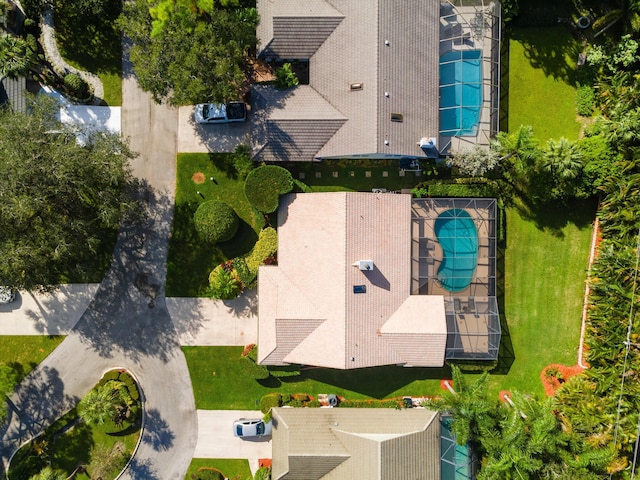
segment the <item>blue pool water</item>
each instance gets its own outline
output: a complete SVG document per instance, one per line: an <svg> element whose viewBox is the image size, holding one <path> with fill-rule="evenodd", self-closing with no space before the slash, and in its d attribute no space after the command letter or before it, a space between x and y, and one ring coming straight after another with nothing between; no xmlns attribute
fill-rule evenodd
<svg viewBox="0 0 640 480"><path fill-rule="evenodd" d="M445 136L472 136L477 134L481 111L482 99L482 59L480 50L467 50L465 51L451 51L444 54L440 57L440 126L441 134Z"/></svg>
<svg viewBox="0 0 640 480"><path fill-rule="evenodd" d="M450 209L441 213L435 221L434 229L437 240L443 249L443 259L437 273L437 277L443 287L451 292L458 292L468 287L472 281L477 263L478 247L478 234L473 220L465 210L459 209Z"/></svg>

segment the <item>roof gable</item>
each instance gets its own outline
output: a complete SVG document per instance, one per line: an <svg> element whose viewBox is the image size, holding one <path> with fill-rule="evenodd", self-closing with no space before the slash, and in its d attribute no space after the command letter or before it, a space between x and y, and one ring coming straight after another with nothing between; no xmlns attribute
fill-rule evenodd
<svg viewBox="0 0 640 480"><path fill-rule="evenodd" d="M282 16L273 17L273 38L265 47L259 55L264 58L283 59L309 59L342 21L343 16L300 16L296 17Z"/></svg>

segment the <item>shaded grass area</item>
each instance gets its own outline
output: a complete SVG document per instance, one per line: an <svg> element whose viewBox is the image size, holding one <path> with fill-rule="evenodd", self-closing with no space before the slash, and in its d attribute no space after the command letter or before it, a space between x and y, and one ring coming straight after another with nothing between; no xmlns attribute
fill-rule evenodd
<svg viewBox="0 0 640 480"><path fill-rule="evenodd" d="M208 287L208 277L211 270L220 263L250 251L258 237L258 233L265 224L265 218L250 205L244 194L244 181L238 178L231 164L232 154L199 154L178 154L177 169L176 202L169 250L166 288L167 296L192 297L206 295ZM232 240L215 245L205 244L198 236L193 221L193 215L200 203L213 199L223 201L232 207L241 219L238 231ZM197 172L204 175L204 183L196 183L192 178Z"/></svg>
<svg viewBox="0 0 640 480"><path fill-rule="evenodd" d="M540 377L541 370L550 363L576 365L581 322L582 304L595 208L594 202L576 202L566 206L557 204L535 212L520 203L507 210L507 240L505 252L504 312L508 325L510 340L515 358L506 376L491 375L491 390L497 394L500 389L511 389L540 394L544 392Z"/></svg>
<svg viewBox="0 0 640 480"><path fill-rule="evenodd" d="M71 66L97 74L100 78L104 86L104 101L111 106L118 106L122 104L122 64L121 35L120 30L116 28L115 21L121 12L121 2L104 2L104 14L99 16L81 15L76 14L77 8L73 2L57 2L62 7L56 10L56 39L60 53Z"/></svg>
<svg viewBox="0 0 640 480"><path fill-rule="evenodd" d="M393 366L369 368L347 371L320 368L306 369L296 376L260 378L260 373L251 360L241 357L242 347L183 347L189 368L197 409L240 409L257 410L260 398L265 394L274 392L289 393L307 393L315 396L320 393L333 393L349 398L375 398L379 399L401 395L436 395L440 392L439 379L451 377L448 369L406 368Z"/></svg>
<svg viewBox="0 0 640 480"><path fill-rule="evenodd" d="M60 469L69 475L80 466L88 465L91 460L91 450L99 445L111 449L116 442L124 442L126 455L122 467L132 455L140 433L140 423L132 424L126 421L121 425L116 425L112 422L108 421L101 425L89 425L77 420L77 409L74 408L55 422L45 431L44 435L22 446L13 458L9 472L10 478L16 480L27 480L47 465L51 465L55 469ZM86 473L80 472L73 477L79 480L89 480L90 476ZM116 478L117 472L110 478Z"/></svg>
<svg viewBox="0 0 640 480"><path fill-rule="evenodd" d="M508 123L510 131L515 131L522 125L531 125L536 137L544 142L551 138L558 139L563 136L573 141L579 137L580 125L576 117L576 103L575 72L580 46L564 26L531 28L511 28L509 35L509 67Z"/></svg>
<svg viewBox="0 0 640 480"><path fill-rule="evenodd" d="M420 182L437 177L439 173L433 166L426 161L421 161L421 172L406 171L401 173L398 160L364 160L327 160L320 162L304 162L283 164L292 174L294 179L300 180L317 192L330 191L369 191L373 188L384 188L388 190L410 189L416 186Z"/></svg>
<svg viewBox="0 0 640 480"><path fill-rule="evenodd" d="M41 362L64 340L65 336L29 336L17 335L15 336L0 336L0 358L2 362L12 367L17 373L19 378L23 378L37 366Z"/></svg>
<svg viewBox="0 0 640 480"><path fill-rule="evenodd" d="M200 468L215 468L222 472L227 478L235 480L252 480L253 478L249 465L248 460L244 459L203 459L193 458L184 479L187 480L191 480L194 473Z"/></svg>

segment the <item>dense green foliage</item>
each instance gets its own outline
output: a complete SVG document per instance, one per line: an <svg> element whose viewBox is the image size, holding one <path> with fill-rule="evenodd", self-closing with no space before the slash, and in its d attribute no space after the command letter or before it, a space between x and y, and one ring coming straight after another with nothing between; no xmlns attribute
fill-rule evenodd
<svg viewBox="0 0 640 480"><path fill-rule="evenodd" d="M2 195L0 210L0 277L3 284L26 290L47 290L67 278L70 268L78 277L96 267L96 257L104 251L104 243L110 241L117 230L123 214L134 209L136 203L132 198L132 177L127 163L134 155L116 134L85 131L87 141L84 147L77 143L75 129L56 121L53 103L40 101L33 104L30 114L14 113L7 109L0 110L0 191Z"/></svg>
<svg viewBox="0 0 640 480"><path fill-rule="evenodd" d="M293 179L291 173L284 168L274 165L265 165L252 170L246 179L244 192L247 198L252 205L261 212L268 213L274 212L277 208L280 195L288 193L293 189Z"/></svg>
<svg viewBox="0 0 640 480"><path fill-rule="evenodd" d="M211 244L228 241L232 239L238 230L239 224L238 216L230 206L224 202L216 200L210 200L204 202L199 205L194 215L194 221L195 227L202 240Z"/></svg>
<svg viewBox="0 0 640 480"><path fill-rule="evenodd" d="M298 85L299 81L295 73L292 68L291 64L287 62L280 67L276 70L275 81L276 86L281 89L285 89L293 87Z"/></svg>
<svg viewBox="0 0 640 480"><path fill-rule="evenodd" d="M241 257L252 249L265 222L265 217L249 204L244 193L244 183L235 166L236 154L178 154L177 169L176 204L169 249L167 280L167 295L191 297L198 296L210 296L208 277L216 266L229 260ZM240 218L239 229L233 241L211 245L202 241L195 228L193 216L200 203L212 199L223 201L232 207ZM193 178L194 174L202 174L205 183L196 183Z"/></svg>
<svg viewBox="0 0 640 480"><path fill-rule="evenodd" d="M242 284L233 271L228 270L225 265L218 265L211 273L209 277L210 288L212 299L230 300L239 296L242 290Z"/></svg>
<svg viewBox="0 0 640 480"><path fill-rule="evenodd" d="M278 241L277 232L273 227L268 227L260 231L258 239L254 247L249 254L245 257L247 267L252 274L257 275L258 267L263 264L266 260L275 255L278 247Z"/></svg>
<svg viewBox="0 0 640 480"><path fill-rule="evenodd" d="M4 77L15 78L26 75L37 63L37 48L33 43L21 38L10 35L2 35L0 38L0 78Z"/></svg>
<svg viewBox="0 0 640 480"><path fill-rule="evenodd" d="M46 466L65 472L66 479L80 466L85 467L89 478L115 478L130 458L140 435L140 396L135 382L129 374L119 369L108 372L90 392L105 391L115 407L117 418L107 418L102 422L89 423L83 420L76 407L58 419L44 431L42 435L23 445L13 458L8 473L9 477L16 480L27 480ZM85 409L88 395L79 402Z"/></svg>
<svg viewBox="0 0 640 480"><path fill-rule="evenodd" d="M595 479L604 474L613 457L611 449L590 445L573 432L565 429L554 413L551 399L540 401L530 396L512 393L513 407L500 405L497 399L488 397L488 373L484 373L471 383L460 372L454 365L452 372L454 391L445 391L441 397L427 403L427 407L451 413L450 428L459 445L472 444L483 457L482 467L477 479L511 479L568 478Z"/></svg>
<svg viewBox="0 0 640 480"><path fill-rule="evenodd" d="M125 3L120 25L132 42L131 58L140 86L151 94L157 102L166 101L173 105L183 105L213 101L220 102L241 97L245 83L245 64L248 50L256 45L255 30L258 20L256 8L220 8L211 1L172 1L150 2L146 0L137 0Z"/></svg>
<svg viewBox="0 0 640 480"><path fill-rule="evenodd" d="M89 86L78 74L72 73L68 73L64 78L64 84L65 88L69 91L72 96L82 99L86 98L89 94Z"/></svg>

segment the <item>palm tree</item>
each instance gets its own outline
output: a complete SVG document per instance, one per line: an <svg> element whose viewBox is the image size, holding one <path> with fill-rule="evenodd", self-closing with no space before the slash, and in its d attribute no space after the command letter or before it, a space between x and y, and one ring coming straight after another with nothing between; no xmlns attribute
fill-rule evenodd
<svg viewBox="0 0 640 480"><path fill-rule="evenodd" d="M36 64L35 58L35 54L26 41L20 38L9 35L0 37L0 78L4 77L15 78L22 76L28 73L31 68Z"/></svg>
<svg viewBox="0 0 640 480"><path fill-rule="evenodd" d="M465 445L470 441L477 441L480 436L480 432L490 431L495 427L497 410L497 401L493 402L489 400L487 393L489 376L485 371L476 381L470 384L457 367L452 365L452 376L455 389L455 393L446 391L440 399L432 401L431 406L441 411L446 411L452 414L451 430L459 445Z"/></svg>
<svg viewBox="0 0 640 480"><path fill-rule="evenodd" d="M55 470L51 467L47 466L37 474L30 477L29 480L67 480L67 475L60 470Z"/></svg>
<svg viewBox="0 0 640 480"><path fill-rule="evenodd" d="M78 406L78 410L80 418L87 423L95 425L103 424L108 420L115 418L117 414L118 394L109 384L105 384L90 391L80 402Z"/></svg>
<svg viewBox="0 0 640 480"><path fill-rule="evenodd" d="M554 177L561 180L566 180L575 179L580 173L582 169L582 156L576 144L563 137L558 141L551 139L547 142L546 149L544 153L543 168L547 171L553 174Z"/></svg>

